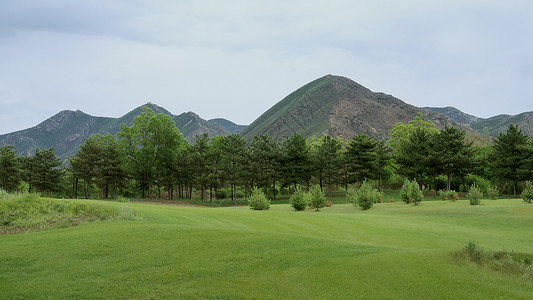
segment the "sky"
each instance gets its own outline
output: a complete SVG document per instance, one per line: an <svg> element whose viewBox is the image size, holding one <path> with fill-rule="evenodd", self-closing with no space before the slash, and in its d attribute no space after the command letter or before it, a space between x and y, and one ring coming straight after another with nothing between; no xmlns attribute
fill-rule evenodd
<svg viewBox="0 0 533 300"><path fill-rule="evenodd" d="M118 117L150 101L177 115L191 110L205 119L222 117L243 125L249 124L291 92L313 80L329 74L347 77L372 90L392 95L412 105L441 107L452 106L478 117L533 111L533 0L510 0L384 1L332 0L326 1L304 0L234 1L172 0L0 0L0 135L32 127L63 110L79 110L94 116Z"/></svg>

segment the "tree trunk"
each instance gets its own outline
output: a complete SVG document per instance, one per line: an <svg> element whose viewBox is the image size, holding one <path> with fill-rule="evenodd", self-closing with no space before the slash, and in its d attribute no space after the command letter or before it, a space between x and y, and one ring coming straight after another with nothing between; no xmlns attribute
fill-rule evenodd
<svg viewBox="0 0 533 300"><path fill-rule="evenodd" d="M79 180L76 176L74 183L74 198L77 199L78 197L78 180Z"/></svg>
<svg viewBox="0 0 533 300"><path fill-rule="evenodd" d="M447 189L445 190L450 191L451 189L451 173L448 173L447 176Z"/></svg>
<svg viewBox="0 0 533 300"><path fill-rule="evenodd" d="M89 180L85 180L85 199L89 199L89 192L90 182Z"/></svg>

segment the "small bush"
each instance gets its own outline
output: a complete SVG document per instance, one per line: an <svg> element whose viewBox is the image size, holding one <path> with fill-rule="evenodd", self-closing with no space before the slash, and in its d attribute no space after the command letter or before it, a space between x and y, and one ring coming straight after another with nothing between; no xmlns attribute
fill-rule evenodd
<svg viewBox="0 0 533 300"><path fill-rule="evenodd" d="M298 186L293 194L290 198L289 201L294 210L298 211L302 211L306 209L306 208L309 204L309 195L307 194Z"/></svg>
<svg viewBox="0 0 533 300"><path fill-rule="evenodd" d="M403 201L407 204L412 203L417 206L421 200L422 202L423 195L422 191L419 188L419 186L416 180L411 181L407 179L406 179L400 191L400 195L402 200Z"/></svg>
<svg viewBox="0 0 533 300"><path fill-rule="evenodd" d="M252 190L250 197L248 199L248 203L250 207L250 209L255 210L268 210L270 207L270 200L266 198L265 194L258 188L257 187Z"/></svg>
<svg viewBox="0 0 533 300"><path fill-rule="evenodd" d="M346 196L347 202L351 203L355 205L357 205L356 201L357 197L357 194L355 189L351 188L350 187L347 191L346 189Z"/></svg>
<svg viewBox="0 0 533 300"><path fill-rule="evenodd" d="M316 208L317 211L321 208L325 207L327 203L327 200L323 192L321 191L320 186L316 185L309 191L310 205L311 205Z"/></svg>
<svg viewBox="0 0 533 300"><path fill-rule="evenodd" d="M458 200L459 196L457 192L453 190L448 191L442 190L441 189L438 193L439 196L444 200L450 200L454 201Z"/></svg>
<svg viewBox="0 0 533 300"><path fill-rule="evenodd" d="M470 205L479 205L483 196L483 193L477 188L475 184L473 185L472 185L467 195L468 198L470 202Z"/></svg>
<svg viewBox="0 0 533 300"><path fill-rule="evenodd" d="M493 200L497 199L499 195L499 191L497 187L495 186L491 186L487 187L486 193L489 198Z"/></svg>
<svg viewBox="0 0 533 300"><path fill-rule="evenodd" d="M526 181L524 185L523 192L522 190L521 196L524 202L528 203L532 203L533 199L533 183L530 181Z"/></svg>
<svg viewBox="0 0 533 300"><path fill-rule="evenodd" d="M477 244L473 241L468 241L465 246L464 249L470 260L477 263L481 263L483 258L483 250L477 246Z"/></svg>
<svg viewBox="0 0 533 300"><path fill-rule="evenodd" d="M139 218L132 208L130 203L128 199L127 201L121 201L122 203L120 207L119 208L118 219L121 220L138 220Z"/></svg>
<svg viewBox="0 0 533 300"><path fill-rule="evenodd" d="M356 204L364 210L366 210L370 209L373 205L375 203L379 200L378 199L382 197L381 193L376 189L374 189L370 183L371 182L369 182L365 180L361 186L361 188L355 192L356 196Z"/></svg>

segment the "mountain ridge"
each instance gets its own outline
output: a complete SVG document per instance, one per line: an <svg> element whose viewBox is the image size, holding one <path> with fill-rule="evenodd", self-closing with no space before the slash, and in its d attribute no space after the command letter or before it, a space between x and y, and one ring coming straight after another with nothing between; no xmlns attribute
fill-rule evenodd
<svg viewBox="0 0 533 300"><path fill-rule="evenodd" d="M228 120L219 118L206 121L194 112L185 112L175 116L164 108L150 102L134 109L118 118L91 116L79 110L64 110L33 127L11 133L0 135L0 145L13 145L21 156L32 155L35 148L47 148L54 147L58 156L65 158L74 154L89 136L96 134L116 134L120 129L121 124L132 125L133 119L143 111L143 107L151 108L155 113L161 113L169 116L189 143L195 143L195 137L207 132L211 137L239 133L247 140L251 140L253 136L265 133L279 141L296 132L307 137L329 135L334 137L341 136L347 139L361 133L366 134L376 139L387 140L389 131L398 122L406 123L414 118L417 113L422 113L425 119L433 122L440 130L446 125L454 126L466 131L468 139L472 141L482 141L481 135L497 136L498 132L504 132L510 122L519 124L519 128L529 135L533 133L533 112L528 112L517 115L500 115L485 119L472 116L452 107L435 108L429 107L422 108L413 106L389 94L373 91L348 78L329 74L308 83L297 89L272 106L248 126L236 124Z"/></svg>
<svg viewBox="0 0 533 300"><path fill-rule="evenodd" d="M169 116L175 122L177 127L188 142L194 143L196 135L201 135L206 131L210 136L225 135L231 134L218 124L208 122L201 118L196 114L191 112L182 114L175 116L167 110L155 104L149 102L146 104L138 107L118 118L106 117L98 117L89 115L79 110L74 111L70 110L63 110L51 117L33 127L11 133L0 135L0 146L7 145L13 145L18 154L24 156L32 156L36 148L45 149L53 147L57 156L64 158L72 156L85 141L89 137L96 134L100 134L104 135L109 134L116 135L120 130L120 124L124 124L130 127L133 123L133 118L143 112L144 107L150 108L156 113L162 113Z"/></svg>

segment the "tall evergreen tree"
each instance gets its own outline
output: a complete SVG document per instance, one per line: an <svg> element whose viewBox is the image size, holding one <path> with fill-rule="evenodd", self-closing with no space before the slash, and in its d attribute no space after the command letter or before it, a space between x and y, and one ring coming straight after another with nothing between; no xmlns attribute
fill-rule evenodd
<svg viewBox="0 0 533 300"><path fill-rule="evenodd" d="M32 167L31 184L36 191L46 193L50 193L57 192L60 188L60 183L62 175L61 162L59 158L55 155L54 148L45 149L41 150L37 148L31 161Z"/></svg>
<svg viewBox="0 0 533 300"><path fill-rule="evenodd" d="M196 141L192 148L192 159L194 174L195 181L199 188L201 192L201 198L205 203L206 197L206 189L211 181L212 155L211 146L209 142L209 137L207 133L205 133L200 137L196 135Z"/></svg>
<svg viewBox="0 0 533 300"><path fill-rule="evenodd" d="M432 155L431 159L434 165L435 175L442 173L447 176L447 185L446 189L448 192L451 188L451 181L452 175L457 175L461 176L467 174L473 166L473 149L470 144L465 144L465 132L453 127L445 126L445 128L433 136L432 148Z"/></svg>
<svg viewBox="0 0 533 300"><path fill-rule="evenodd" d="M394 155L394 158L398 166L397 173L409 179L415 179L419 184L426 183L431 173L431 156L432 151L431 146L431 139L432 133L418 126L409 136L407 140L401 142L398 147Z"/></svg>
<svg viewBox="0 0 533 300"><path fill-rule="evenodd" d="M280 157L280 149L279 144L266 134L262 134L254 137L251 142L250 149L250 160L249 162L257 184L265 189L266 194L268 195L268 191L272 185L273 187L273 196L275 200L276 180L280 178L278 176Z"/></svg>
<svg viewBox="0 0 533 300"><path fill-rule="evenodd" d="M366 179L374 178L375 166L376 159L375 144L369 136L364 134L360 134L352 138L348 145L346 154L348 160L349 182L355 182L362 183Z"/></svg>
<svg viewBox="0 0 533 300"><path fill-rule="evenodd" d="M22 178L22 175L19 162L19 159L12 145L8 145L0 147L0 188L8 192L14 192L17 188Z"/></svg>
<svg viewBox="0 0 533 300"><path fill-rule="evenodd" d="M340 183L340 170L342 166L342 146L339 140L328 136L323 136L313 147L313 161L318 175L320 188L323 190L323 186L324 180L329 192L329 189L332 184Z"/></svg>
<svg viewBox="0 0 533 300"><path fill-rule="evenodd" d="M287 185L293 185L296 190L297 184L304 184L308 185L309 181L312 176L312 168L310 152L310 148L304 136L295 132L294 134L286 138L283 143L282 152L282 156L281 169L284 180Z"/></svg>
<svg viewBox="0 0 533 300"><path fill-rule="evenodd" d="M391 157L390 150L384 141L376 141L374 144L374 148L375 154L373 179L378 180L378 190L381 190L381 182L390 176L389 165L390 167Z"/></svg>
<svg viewBox="0 0 533 300"><path fill-rule="evenodd" d="M520 176L522 180L526 180L533 181L533 137L529 137L528 141L522 148L523 157L522 160L522 164L519 170Z"/></svg>
<svg viewBox="0 0 533 300"><path fill-rule="evenodd" d="M122 184L126 176L124 169L124 158L118 143L114 137L108 134L107 136L97 135L93 137L96 141L101 155L99 162L98 169L97 181L104 191L104 197L109 198L110 187L112 189L112 197L116 199L117 187Z"/></svg>
<svg viewBox="0 0 533 300"><path fill-rule="evenodd" d="M85 199L89 199L89 193L94 179L99 173L99 168L102 163L102 152L95 138L88 138L84 144L80 146L80 149L73 158L70 159L70 164L73 169L74 173L79 175L80 177L84 179L85 187Z"/></svg>
<svg viewBox="0 0 533 300"><path fill-rule="evenodd" d="M226 181L230 184L231 190L231 198L234 202L234 205L237 205L236 186L242 182L243 172L245 161L247 148L246 147L246 142L241 135L235 134L222 137L222 151L223 155L222 168Z"/></svg>
<svg viewBox="0 0 533 300"><path fill-rule="evenodd" d="M524 149L527 145L528 141L528 137L519 129L517 125L510 124L506 132L507 133L499 133L497 138L494 139L493 150L491 154L491 164L495 174L503 180L513 182L513 191L515 198L517 195L517 185L522 176L520 170L524 163Z"/></svg>

